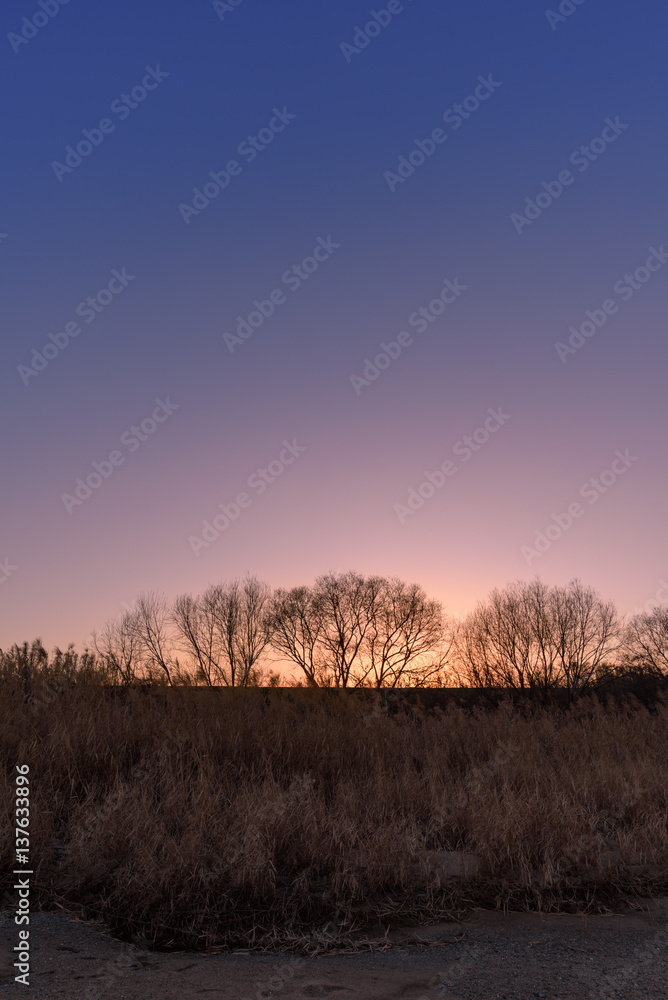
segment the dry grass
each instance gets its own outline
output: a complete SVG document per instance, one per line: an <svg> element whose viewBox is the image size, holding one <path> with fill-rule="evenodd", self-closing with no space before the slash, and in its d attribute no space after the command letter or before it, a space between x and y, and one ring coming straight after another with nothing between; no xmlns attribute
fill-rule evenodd
<svg viewBox="0 0 668 1000"><path fill-rule="evenodd" d="M602 910L630 894L668 891L668 703L661 701L650 711L635 702L622 707L585 701L566 711L554 708L416 711L392 715L355 695L327 692L158 690L147 693L75 686L45 698L3 697L0 712L0 810L11 816L14 763L31 765L33 865L45 905L58 904L101 917L118 932L155 947L209 947L213 945L333 947L377 921L434 918L476 905L549 910ZM441 851L466 851L481 860L464 878L451 878L439 863ZM14 831L5 823L0 830L2 872L12 871Z"/></svg>

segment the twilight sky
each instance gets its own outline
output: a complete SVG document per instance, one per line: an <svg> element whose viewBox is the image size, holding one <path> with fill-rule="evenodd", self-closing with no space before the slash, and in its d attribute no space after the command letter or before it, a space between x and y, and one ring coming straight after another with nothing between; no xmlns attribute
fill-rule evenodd
<svg viewBox="0 0 668 1000"><path fill-rule="evenodd" d="M566 0L547 11L536 2L382 0L378 3L250 0L85 4L77 0L5 0L1 15L5 49L0 68L4 131L0 225L3 325L0 401L4 444L0 509L0 647L40 635L47 645L79 644L143 590L200 591L206 584L252 572L276 586L306 583L328 569L390 574L421 583L453 613L465 612L492 587L520 577L563 583L578 575L628 612L652 598L668 577L666 542L666 299L668 256L665 43L668 15L661 4Z"/></svg>

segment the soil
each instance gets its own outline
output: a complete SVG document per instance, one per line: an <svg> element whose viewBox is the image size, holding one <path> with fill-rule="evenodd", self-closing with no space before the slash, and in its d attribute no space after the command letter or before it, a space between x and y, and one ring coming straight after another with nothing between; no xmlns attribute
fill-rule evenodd
<svg viewBox="0 0 668 1000"><path fill-rule="evenodd" d="M32 999L99 1000L186 1000L208 996L229 1000L348 1000L532 1000L537 997L558 1000L668 1000L668 898L638 903L641 908L607 916L551 915L474 911L468 921L397 930L389 934L383 950L306 957L286 954L228 953L222 954L156 953L117 940L97 926L64 913L36 913L30 917L31 964L29 994ZM0 915L0 998L25 997L25 986L14 982L12 948L18 943L18 931L11 914Z"/></svg>

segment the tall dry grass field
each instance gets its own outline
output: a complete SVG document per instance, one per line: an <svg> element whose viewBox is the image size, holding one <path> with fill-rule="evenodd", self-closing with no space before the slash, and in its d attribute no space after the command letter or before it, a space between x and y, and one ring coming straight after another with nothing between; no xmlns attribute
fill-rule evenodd
<svg viewBox="0 0 668 1000"><path fill-rule="evenodd" d="M549 910L602 909L629 895L668 892L668 702L661 700L650 710L636 702L618 707L585 700L570 709L500 707L486 710L455 707L427 712L409 708L391 715L372 700L351 693L294 691L115 690L75 685L55 695L4 695L0 715L2 815L13 814L13 765L26 762L31 766L32 862L44 905L80 909L104 919L118 932L154 946L269 945L323 947L380 921L432 918L476 905ZM13 829L3 822L0 837L3 873L13 869Z"/></svg>

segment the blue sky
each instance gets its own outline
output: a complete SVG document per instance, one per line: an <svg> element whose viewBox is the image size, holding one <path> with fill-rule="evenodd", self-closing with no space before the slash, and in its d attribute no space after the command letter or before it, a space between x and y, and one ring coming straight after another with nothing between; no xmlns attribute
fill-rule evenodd
<svg viewBox="0 0 668 1000"><path fill-rule="evenodd" d="M463 611L495 584L537 573L556 583L580 575L627 609L651 597L668 569L662 531L665 505L665 272L660 268L625 301L612 289L663 244L666 163L664 53L666 14L661 5L584 2L554 25L535 3L451 5L410 0L390 17L386 4L245 1L217 13L213 3L65 4L38 29L58 0L8 0L1 14L6 51L0 67L5 134L0 211L4 328L1 383L5 450L1 497L0 559L15 567L0 588L0 645L41 634L46 643L79 641L143 589L198 590L215 580L254 571L276 585L303 582L332 567L392 573L420 581L452 611ZM215 543L195 556L190 539L202 535L204 521L295 437L305 452ZM500 405L513 416L450 483L402 522L395 507ZM528 565L524 547L624 448L636 449L638 459L590 511ZM167 395L178 407L78 506L63 501ZM403 330L416 334L411 345L359 393L350 380ZM563 362L556 348L612 295L620 309ZM180 206L235 158L242 168L199 214L185 221ZM511 219L567 168L574 180L519 234ZM286 298L232 353L223 339L278 287ZM446 278L467 288L422 334L408 317L438 297ZM385 177L438 129L448 136L394 191ZM60 330L79 319L82 331L26 382L25 369ZM320 239L339 245L295 290L281 276L311 256ZM494 91L455 129L442 115L474 94L481 78L494 80ZM76 310L124 271L133 278L87 323ZM619 132L581 171L570 156L610 131L609 118ZM252 160L238 148L272 123L284 125ZM69 173L55 166L86 137L101 140ZM370 24L367 46L351 53L356 31ZM134 101L146 75L155 88ZM115 127L101 138L96 131L104 118Z"/></svg>

